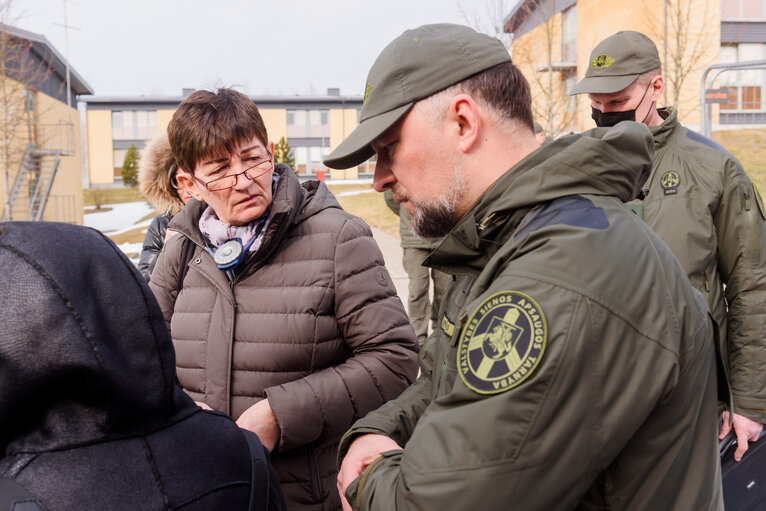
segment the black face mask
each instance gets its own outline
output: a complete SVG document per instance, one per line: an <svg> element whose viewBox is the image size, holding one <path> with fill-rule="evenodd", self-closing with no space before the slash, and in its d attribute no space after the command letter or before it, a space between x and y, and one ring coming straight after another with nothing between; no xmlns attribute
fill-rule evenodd
<svg viewBox="0 0 766 511"><path fill-rule="evenodd" d="M605 113L594 107L592 107L592 117L598 127L612 127L622 121L636 121L635 116L636 108L641 105L651 84L651 82L647 87L641 99L634 109L625 111L611 112ZM652 107L651 106L641 123L643 123L651 112Z"/></svg>

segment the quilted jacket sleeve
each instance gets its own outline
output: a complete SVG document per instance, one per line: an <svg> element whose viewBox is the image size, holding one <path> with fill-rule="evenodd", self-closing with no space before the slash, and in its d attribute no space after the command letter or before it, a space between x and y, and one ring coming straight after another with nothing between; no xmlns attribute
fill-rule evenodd
<svg viewBox="0 0 766 511"><path fill-rule="evenodd" d="M431 401L433 396L433 353L438 342L432 334L427 343L421 349L419 360L420 364L420 374L416 382L410 386L397 398L389 401L379 408L371 412L355 422L350 430L346 432L341 440L338 455L339 467L355 437L364 434L371 433L384 435L390 437L402 446L408 441L416 425L419 418Z"/></svg>
<svg viewBox="0 0 766 511"><path fill-rule="evenodd" d="M760 422L766 422L766 371L762 370L766 362L766 215L761 198L739 163L729 158L726 164L724 191L719 209L715 217L719 259L719 269L726 286L725 293L728 306L728 361L730 382L736 412Z"/></svg>
<svg viewBox="0 0 766 511"><path fill-rule="evenodd" d="M178 268L180 264L181 250L184 236L174 236L168 240L168 242L157 257L156 263L149 282L149 286L153 293L162 311L168 330L170 330L170 323L173 313L176 299L178 292L177 288L178 272Z"/></svg>
<svg viewBox="0 0 766 511"><path fill-rule="evenodd" d="M334 294L336 319L350 354L344 362L318 371L298 380L266 389L266 394L282 429L279 447L282 452L313 441L321 437L339 437L357 419L397 396L415 379L417 371L417 344L415 335L383 261L383 257L367 225L360 218L350 217L344 224L339 233L334 258ZM307 421L305 417L320 417L319 421Z"/></svg>

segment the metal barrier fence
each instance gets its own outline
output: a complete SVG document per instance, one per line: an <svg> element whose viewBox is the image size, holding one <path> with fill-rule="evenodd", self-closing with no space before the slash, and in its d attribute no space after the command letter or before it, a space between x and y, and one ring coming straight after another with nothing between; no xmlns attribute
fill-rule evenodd
<svg viewBox="0 0 766 511"><path fill-rule="evenodd" d="M713 139L736 156L743 165L746 171L762 193L766 191L766 96L766 60L755 60L711 65L703 72L701 83L701 119L700 130L702 134Z"/></svg>

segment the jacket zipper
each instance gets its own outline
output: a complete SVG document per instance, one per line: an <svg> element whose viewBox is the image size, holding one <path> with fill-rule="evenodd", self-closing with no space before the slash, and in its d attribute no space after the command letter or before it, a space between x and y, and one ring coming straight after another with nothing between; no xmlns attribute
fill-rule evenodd
<svg viewBox="0 0 766 511"><path fill-rule="evenodd" d="M313 442L307 446L308 450L310 461L312 473L314 492L314 496L317 502L321 502L321 485L318 465L315 452L314 446Z"/></svg>

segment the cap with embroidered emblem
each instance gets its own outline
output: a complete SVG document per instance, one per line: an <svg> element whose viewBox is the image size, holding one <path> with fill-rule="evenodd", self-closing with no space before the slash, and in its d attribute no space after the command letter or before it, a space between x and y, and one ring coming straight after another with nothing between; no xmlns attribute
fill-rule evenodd
<svg viewBox="0 0 766 511"><path fill-rule="evenodd" d="M656 46L652 40L645 35L634 31L621 31L607 38L597 45L591 53L585 77L571 90L570 95L586 93L613 93L623 90L636 80L642 74L661 67L661 63Z"/></svg>
<svg viewBox="0 0 766 511"><path fill-rule="evenodd" d="M479 33L468 27L452 24L431 24L406 31L383 49L368 74L359 126L323 161L330 168L348 168L362 163L375 153L369 144L398 121L418 101L485 70L511 60L507 50L498 39Z"/></svg>

